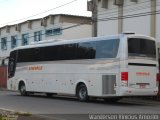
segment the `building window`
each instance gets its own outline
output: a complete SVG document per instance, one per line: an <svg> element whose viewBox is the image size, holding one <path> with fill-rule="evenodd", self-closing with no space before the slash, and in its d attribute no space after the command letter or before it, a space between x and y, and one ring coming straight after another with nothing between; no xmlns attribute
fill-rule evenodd
<svg viewBox="0 0 160 120"><path fill-rule="evenodd" d="M22 46L28 45L29 43L29 34L22 34Z"/></svg>
<svg viewBox="0 0 160 120"><path fill-rule="evenodd" d="M7 37L3 37L5 38L1 38L1 49L3 50L7 50Z"/></svg>
<svg viewBox="0 0 160 120"><path fill-rule="evenodd" d="M46 36L51 36L52 34L52 29L48 30L45 31Z"/></svg>
<svg viewBox="0 0 160 120"><path fill-rule="evenodd" d="M46 36L48 36L61 35L62 33L62 29L60 28L55 28L53 29L49 29L45 31Z"/></svg>
<svg viewBox="0 0 160 120"><path fill-rule="evenodd" d="M58 35L62 34L62 29L60 28L55 28L57 29L53 29L53 35Z"/></svg>
<svg viewBox="0 0 160 120"><path fill-rule="evenodd" d="M35 42L43 40L42 39L42 31L36 31L38 32L34 32L34 40Z"/></svg>
<svg viewBox="0 0 160 120"><path fill-rule="evenodd" d="M17 47L17 36L11 36L11 47L12 49L16 47Z"/></svg>

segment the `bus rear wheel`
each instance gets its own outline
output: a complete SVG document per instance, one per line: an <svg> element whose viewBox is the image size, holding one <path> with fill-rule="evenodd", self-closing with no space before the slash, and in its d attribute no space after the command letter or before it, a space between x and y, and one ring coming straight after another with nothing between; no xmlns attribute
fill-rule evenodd
<svg viewBox="0 0 160 120"><path fill-rule="evenodd" d="M26 87L24 83L25 82L20 82L19 89L20 93L22 96L26 96L27 94Z"/></svg>
<svg viewBox="0 0 160 120"><path fill-rule="evenodd" d="M79 101L83 102L87 101L89 97L88 96L87 88L84 84L80 84L82 85L79 85L77 89L77 93L76 93L79 100Z"/></svg>

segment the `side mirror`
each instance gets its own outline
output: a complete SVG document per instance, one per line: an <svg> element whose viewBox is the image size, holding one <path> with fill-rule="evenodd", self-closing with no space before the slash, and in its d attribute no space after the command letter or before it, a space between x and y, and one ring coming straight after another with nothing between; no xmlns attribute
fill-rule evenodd
<svg viewBox="0 0 160 120"><path fill-rule="evenodd" d="M5 60L9 59L9 57L5 57L7 58L2 59L2 61L1 65L3 66L7 65L5 63Z"/></svg>

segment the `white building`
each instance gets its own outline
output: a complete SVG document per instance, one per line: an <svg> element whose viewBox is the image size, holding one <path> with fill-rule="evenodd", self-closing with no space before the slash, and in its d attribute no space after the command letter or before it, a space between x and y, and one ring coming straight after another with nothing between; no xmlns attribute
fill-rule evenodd
<svg viewBox="0 0 160 120"><path fill-rule="evenodd" d="M109 35L114 34L131 31L140 34L148 35L156 38L157 42L160 42L160 0L88 0L88 8L91 12L92 10L93 15L92 19L96 21L93 27L93 32L95 32L95 36ZM97 32L96 30L97 27Z"/></svg>
<svg viewBox="0 0 160 120"><path fill-rule="evenodd" d="M56 15L50 15L43 18L38 19L34 19L30 20L20 23L13 25L8 25L0 28L0 61L4 58L8 56L10 51L14 48L18 46L31 44L29 43L34 42L45 40L58 39L73 39L87 37L91 37L91 19L90 17L78 16L68 15L62 14L58 14Z"/></svg>

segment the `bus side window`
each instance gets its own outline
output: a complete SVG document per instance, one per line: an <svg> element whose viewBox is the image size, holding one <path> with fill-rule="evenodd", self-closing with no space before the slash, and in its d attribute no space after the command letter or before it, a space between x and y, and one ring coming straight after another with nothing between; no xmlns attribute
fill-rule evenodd
<svg viewBox="0 0 160 120"><path fill-rule="evenodd" d="M41 59L40 48L36 48L35 47L34 52L33 56L34 55L32 58L34 57L34 61L41 61Z"/></svg>
<svg viewBox="0 0 160 120"><path fill-rule="evenodd" d="M115 58L117 54L118 51L119 41L118 39L110 39L112 40L107 40L97 41L96 44L96 58Z"/></svg>
<svg viewBox="0 0 160 120"><path fill-rule="evenodd" d="M77 51L78 57L77 55L78 59L94 59L95 58L96 50L96 46L95 42L86 42L82 43L79 43Z"/></svg>

